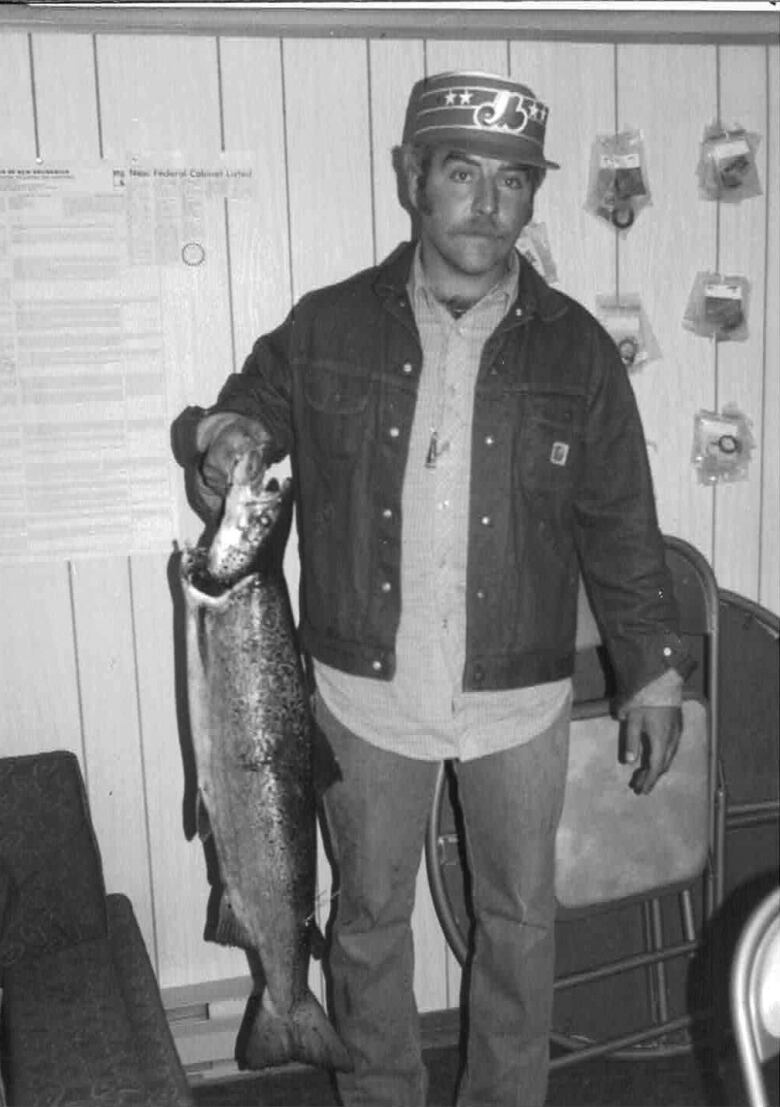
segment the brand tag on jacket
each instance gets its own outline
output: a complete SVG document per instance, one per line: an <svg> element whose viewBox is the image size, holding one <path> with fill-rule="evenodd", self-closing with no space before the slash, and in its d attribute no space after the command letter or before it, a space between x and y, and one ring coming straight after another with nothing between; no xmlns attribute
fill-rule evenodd
<svg viewBox="0 0 780 1107"><path fill-rule="evenodd" d="M559 466L565 466L566 464L569 452L569 444L564 442L557 441L552 444L550 459L552 464Z"/></svg>

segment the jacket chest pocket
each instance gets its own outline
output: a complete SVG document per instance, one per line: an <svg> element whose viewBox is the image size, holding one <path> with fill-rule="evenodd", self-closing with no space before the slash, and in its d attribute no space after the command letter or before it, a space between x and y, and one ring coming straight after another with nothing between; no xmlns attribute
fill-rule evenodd
<svg viewBox="0 0 780 1107"><path fill-rule="evenodd" d="M520 415L516 454L520 480L523 487L530 491L550 493L567 492L572 486L582 460L582 448L585 401L583 397L549 393L542 394L524 393L519 397Z"/></svg>
<svg viewBox="0 0 780 1107"><path fill-rule="evenodd" d="M365 440L369 427L370 382L368 378L328 365L310 363L305 372L303 387L303 407L304 423L303 432L319 451L331 457L345 458L354 454Z"/></svg>

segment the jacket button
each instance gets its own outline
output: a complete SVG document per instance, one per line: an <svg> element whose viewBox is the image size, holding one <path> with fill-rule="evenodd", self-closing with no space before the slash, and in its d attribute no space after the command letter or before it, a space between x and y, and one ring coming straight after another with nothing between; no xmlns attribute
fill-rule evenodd
<svg viewBox="0 0 780 1107"><path fill-rule="evenodd" d="M486 595L484 589L479 588L481 589L477 589L475 594L477 599L481 601L485 599Z"/></svg>
<svg viewBox="0 0 780 1107"><path fill-rule="evenodd" d="M401 368L403 373L408 375L412 373L414 368L411 362L407 361L408 362L404 362Z"/></svg>
<svg viewBox="0 0 780 1107"><path fill-rule="evenodd" d="M387 520L392 519L393 515L392 509L388 508L384 508L382 512L382 517Z"/></svg>
<svg viewBox="0 0 780 1107"><path fill-rule="evenodd" d="M491 526L493 521L491 516L487 515L481 516L480 522L482 526L489 527Z"/></svg>
<svg viewBox="0 0 780 1107"><path fill-rule="evenodd" d="M382 662L377 659L372 662L371 667L373 671L378 672L382 671Z"/></svg>
<svg viewBox="0 0 780 1107"><path fill-rule="evenodd" d="M390 438L395 439L399 437L400 433L400 429L395 426L389 427L389 434Z"/></svg>
<svg viewBox="0 0 780 1107"><path fill-rule="evenodd" d="M388 581L383 581L380 587L383 593L389 593L392 589L392 584Z"/></svg>
<svg viewBox="0 0 780 1107"><path fill-rule="evenodd" d="M484 439L484 443L489 447L493 446L495 443L495 439L493 435L487 434Z"/></svg>

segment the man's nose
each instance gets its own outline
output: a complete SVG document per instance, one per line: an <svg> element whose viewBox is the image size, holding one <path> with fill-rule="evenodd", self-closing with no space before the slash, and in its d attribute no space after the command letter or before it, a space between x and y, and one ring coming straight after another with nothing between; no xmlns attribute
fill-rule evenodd
<svg viewBox="0 0 780 1107"><path fill-rule="evenodd" d="M498 202L496 182L493 178L486 176L481 176L476 183L474 199L473 203L474 209L483 214L491 214L496 211Z"/></svg>

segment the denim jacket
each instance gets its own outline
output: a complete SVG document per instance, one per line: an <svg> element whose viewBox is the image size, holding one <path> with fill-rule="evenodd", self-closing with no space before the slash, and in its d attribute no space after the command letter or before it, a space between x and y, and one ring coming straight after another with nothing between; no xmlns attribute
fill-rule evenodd
<svg viewBox="0 0 780 1107"><path fill-rule="evenodd" d="M677 633L677 614L657 518L643 432L628 376L610 336L580 304L548 286L522 257L517 300L485 345L475 391L466 591L467 635L463 690L521 688L572 674L580 571L615 672L620 702L672 666L685 675L692 666ZM395 664L395 637L400 615L401 496L422 356L406 286L415 246L403 243L384 263L302 298L279 328L257 340L240 373L230 375L209 413L234 411L259 420L272 435L271 461L290 455L294 477L301 560L301 639L303 648L325 663L368 678L391 679ZM190 407L174 427L174 449L183 465L198 465L192 430L205 411Z"/></svg>

